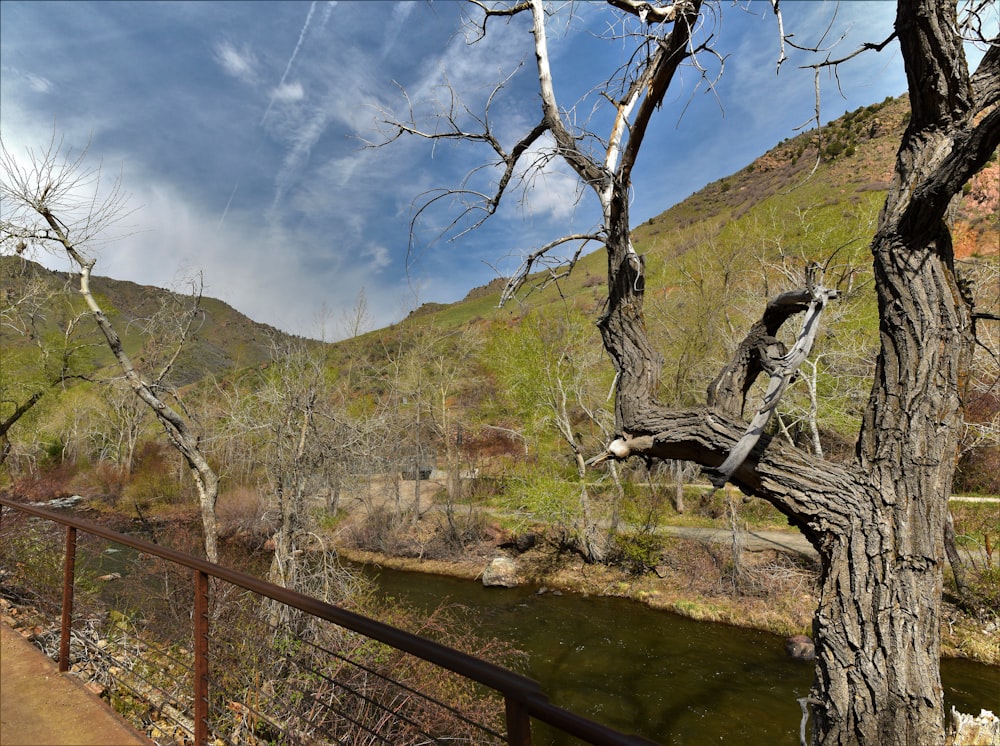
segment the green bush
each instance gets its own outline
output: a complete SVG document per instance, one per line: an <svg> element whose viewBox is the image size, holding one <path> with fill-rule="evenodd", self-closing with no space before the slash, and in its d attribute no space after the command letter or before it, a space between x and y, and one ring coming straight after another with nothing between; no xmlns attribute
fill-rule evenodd
<svg viewBox="0 0 1000 746"><path fill-rule="evenodd" d="M578 507L579 487L560 476L532 473L529 469L521 479L513 478L508 480L502 507L513 512L528 513L533 518L550 522L566 521L575 514Z"/></svg>
<svg viewBox="0 0 1000 746"><path fill-rule="evenodd" d="M991 565L981 569L970 579L969 588L976 602L986 609L992 609L995 613L1000 612L1000 565Z"/></svg>
<svg viewBox="0 0 1000 746"><path fill-rule="evenodd" d="M174 505L182 502L185 496L184 487L176 476L157 470L144 470L133 476L123 491L123 497L129 504L133 504L144 510L160 505Z"/></svg>
<svg viewBox="0 0 1000 746"><path fill-rule="evenodd" d="M615 536L609 556L611 563L620 566L628 572L637 575L644 574L658 565L667 545L667 539L661 535L653 533L620 533Z"/></svg>
<svg viewBox="0 0 1000 746"><path fill-rule="evenodd" d="M65 447L65 443L60 439L47 440L43 445L43 455L41 463L43 467L57 466L63 462Z"/></svg>

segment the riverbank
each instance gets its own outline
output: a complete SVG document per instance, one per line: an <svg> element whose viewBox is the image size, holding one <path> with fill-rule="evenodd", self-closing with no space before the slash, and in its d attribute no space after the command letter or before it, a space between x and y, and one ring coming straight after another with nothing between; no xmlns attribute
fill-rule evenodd
<svg viewBox="0 0 1000 746"><path fill-rule="evenodd" d="M760 630L787 637L811 633L812 618L816 607L815 584L818 565L799 552L743 548L739 569L733 566L730 547L715 540L674 537L666 561L647 572L638 575L610 565L585 563L579 556L557 551L551 546L537 546L514 556L519 583L537 588L539 593L558 592L622 598L692 619ZM492 557L511 554L479 546L462 558L440 559L393 555L337 544L339 556L350 562L408 572L441 575L479 583ZM942 656L968 659L990 665L1000 665L1000 639L996 619L977 619L946 600L942 612ZM796 545L801 536L788 531L788 545Z"/></svg>
<svg viewBox="0 0 1000 746"><path fill-rule="evenodd" d="M478 581L493 558L503 556L514 560L519 583L547 590L623 598L699 621L717 622L787 636L810 635L817 602L818 556L799 531L782 527L764 517L753 524L740 520L735 533L725 518L709 520L686 515L677 519L697 524L679 526L661 522L652 533L633 532L606 563L588 563L560 542L554 527L517 520L519 535L504 527L511 524L509 516L466 505L454 511L450 524L436 499L442 494L443 485L430 480L421 484L420 520L413 521L412 482L404 483L396 493L375 494L375 502L341 501L339 519L321 531L326 541L348 560L410 572L430 573ZM983 608L975 615L963 610L946 590L941 617L941 655L1000 666L1000 608ZM979 505L963 504L952 511L963 532L986 536L994 529L994 513ZM389 520L393 509L407 520ZM953 586L949 567L946 588Z"/></svg>
<svg viewBox="0 0 1000 746"><path fill-rule="evenodd" d="M488 512L463 509L465 534L460 542L441 540L448 527L442 506L435 505L432 481L422 499L424 510L419 521L398 522L393 536L378 535L378 545L390 547L392 551L373 551L370 524L378 512L358 501L329 522L319 505L314 535L347 561L404 571L440 575L480 583L484 569L500 555L514 559L519 583L541 590L621 598L693 619L764 631L786 637L811 634L812 618L816 608L816 580L819 567L815 553L799 532L770 525L754 527L744 524L735 537L730 529L718 526L659 526L655 545L639 546L642 557L618 555L609 563L586 563L581 556L545 538L549 527L535 524L531 546L519 542ZM985 610L975 617L958 607L947 592L942 609L941 655L1000 666L1000 609ZM265 568L268 563L262 523L251 532L234 528L248 523L229 519L233 526L222 541L238 556L251 555ZM175 506L170 510L137 522L145 532L157 525L170 534L169 526L187 526L196 534L200 528L194 508ZM86 500L77 507L124 531L137 520L96 501Z"/></svg>
<svg viewBox="0 0 1000 746"><path fill-rule="evenodd" d="M475 635L456 647L483 655L483 640L518 645L517 665L532 666L524 672L544 684L545 691L562 705L589 716L614 717L606 723L621 730L642 722L645 734L655 737L678 733L700 742L724 737L754 746L779 742L797 716L794 699L809 690L813 666L786 657L780 639L753 631L699 623L618 598L595 598L556 590L563 589L628 597L617 570L587 563L541 536L529 541L500 536L467 547L462 560L420 559L407 572L364 572L373 584L363 595L383 607L372 616L421 633L424 619L448 620L434 631L471 630ZM741 594L774 592L752 584L765 566L773 576L784 566L787 575L801 574L797 561L746 548L736 555L741 573L732 573L733 547L731 543L670 539L662 563L647 572L624 574L633 583L656 580L680 584L684 575L697 576L709 600L726 595L725 584L737 582ZM946 661L942 663L942 683L965 711L973 711L995 691L996 670L962 661ZM483 589L479 576L484 563L500 552L514 556L523 587L510 590ZM148 582L150 574L124 571L103 576L96 591L126 598L129 582L145 601L166 590ZM197 545L198 537L190 524L154 521L142 525L167 546L187 539ZM228 541L225 564L243 567L253 564L266 573L268 552L247 550L252 542ZM227 613L224 625L214 625L253 639L263 639ZM559 581L561 571L572 585L539 594L539 580ZM418 522L403 520L406 529L430 529L438 516L430 515ZM53 629L32 629L39 643L58 640ZM415 576L413 569L463 577L459 580ZM369 553L353 559L387 564L387 557ZM399 610L414 609L410 624L399 624ZM108 551L100 542L90 549L102 559ZM166 616L156 622L156 637L165 630ZM327 576L355 576L326 567ZM429 534L421 537L426 549L434 547ZM698 573L699 562L718 571ZM106 633L91 646L100 650ZM324 536L323 543L329 550L334 543ZM94 565L94 574L110 568ZM136 569L147 561L138 555ZM128 625L129 640L138 639ZM251 691L262 689L256 678ZM741 681L738 691L728 682ZM17 530L5 520L7 531Z"/></svg>

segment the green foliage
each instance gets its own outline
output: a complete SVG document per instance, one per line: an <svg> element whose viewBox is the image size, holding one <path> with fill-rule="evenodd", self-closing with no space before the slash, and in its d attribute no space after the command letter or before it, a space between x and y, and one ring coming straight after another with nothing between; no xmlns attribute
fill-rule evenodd
<svg viewBox="0 0 1000 746"><path fill-rule="evenodd" d="M994 610L1000 610L1000 564L985 567L977 571L973 571L973 577L970 586L970 590L975 598L983 607Z"/></svg>
<svg viewBox="0 0 1000 746"><path fill-rule="evenodd" d="M526 314L515 324L493 324L482 352L481 363L497 384L493 390L492 403L497 411L512 415L517 427L522 428L536 446L538 457L562 462L570 452L566 441L565 422L559 422L564 413L570 418L574 433L590 448L596 447L601 438L600 425L610 418L605 395L612 381L611 368L603 354L597 329L575 305L565 305Z"/></svg>
<svg viewBox="0 0 1000 746"><path fill-rule="evenodd" d="M973 548L985 547L988 536L993 545L1000 545L1000 507L995 503L983 503L960 501L951 501L950 508L957 539L959 543L965 542L966 547Z"/></svg>
<svg viewBox="0 0 1000 746"><path fill-rule="evenodd" d="M662 556L667 549L668 539L659 534L646 532L640 533L623 533L615 534L609 558L614 563L621 566L629 572L636 575L641 575L656 567L660 563Z"/></svg>
<svg viewBox="0 0 1000 746"><path fill-rule="evenodd" d="M834 158L845 150L846 146L844 143L839 140L834 140L825 148L824 154L829 158Z"/></svg>
<svg viewBox="0 0 1000 746"><path fill-rule="evenodd" d="M179 477L179 472L172 462L172 455L163 445L153 442L147 442L142 448L137 460L137 465L127 485L123 491L122 497L128 505L135 506L144 511L154 507L175 505L184 501L188 496L186 485Z"/></svg>
<svg viewBox="0 0 1000 746"><path fill-rule="evenodd" d="M54 438L43 441L42 447L43 457L40 464L44 467L50 467L60 464L63 460L65 449L65 444L60 439Z"/></svg>
<svg viewBox="0 0 1000 746"><path fill-rule="evenodd" d="M516 476L508 477L506 492L500 503L506 511L522 514L526 519L554 523L563 523L576 512L579 494L578 487L566 479L566 475L546 473L535 467L526 467Z"/></svg>
<svg viewBox="0 0 1000 746"><path fill-rule="evenodd" d="M869 245L886 186L878 181L890 168L905 115L906 101L889 101L849 112L828 126L786 140L765 156L636 227L632 239L646 263L645 314L650 338L665 360L658 398L670 407L703 404L707 387L773 295L801 284L805 266L814 260L827 267L823 281L843 291L825 310L813 355L781 401L779 436L810 448L812 411L826 454L848 456L867 400L878 335ZM495 310L504 279L473 289L461 303L423 306L400 324L329 346L298 340L326 363L315 382L328 406L321 443L344 443L336 457L346 496L358 487L348 482L394 471L401 452L420 448L441 467L460 450L463 468L477 468L493 482L489 493L468 498L524 507L533 516L571 521L580 511L578 487L562 484L577 477L567 431L586 458L600 452L613 430L612 399L614 374L594 322L602 311L606 256L597 251L581 257L572 275L529 295L519 307ZM282 379L296 375L286 360L271 360L272 350L289 348L275 330L254 324L220 302L204 298L205 320L194 347L182 355L185 374L216 373L189 386L184 396L206 427L206 446L236 484L254 484L270 478L258 456L295 442L288 428L280 435L249 424L264 414L273 425L295 404L276 395ZM27 470L47 459L100 464L114 460L117 447L101 400L90 383L50 390L13 435L12 470ZM177 297L129 283L94 277L94 287L113 315L139 320L122 327L129 352L148 350L141 321ZM105 470L92 478L97 490L148 505L181 500L182 469L170 471L139 469L130 487ZM39 380L39 348L0 333L0 389L15 384L25 391ZM671 513L669 492L653 493L626 478L623 520L652 526ZM71 291L62 310L47 309L46 345L54 350L70 313L82 310ZM991 463L965 459L961 469L968 485L996 472ZM594 514L609 513L612 499L591 485ZM38 267L39 275L52 289L61 289L65 279ZM95 347L94 367L109 363L104 347ZM799 327L793 318L782 332L786 343ZM814 167L821 147L837 156ZM459 382L445 391L438 385L446 373ZM760 398L755 389L748 400L748 412ZM46 453L44 448L57 442L63 449Z"/></svg>

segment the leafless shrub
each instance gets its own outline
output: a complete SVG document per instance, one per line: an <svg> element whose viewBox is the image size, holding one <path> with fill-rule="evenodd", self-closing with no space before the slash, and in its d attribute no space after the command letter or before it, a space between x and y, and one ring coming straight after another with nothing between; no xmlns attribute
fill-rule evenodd
<svg viewBox="0 0 1000 746"><path fill-rule="evenodd" d="M421 550L412 537L409 512L398 512L383 506L373 506L370 510L346 527L345 539L348 544L355 547L397 556L418 556Z"/></svg>
<svg viewBox="0 0 1000 746"><path fill-rule="evenodd" d="M237 540L254 548L260 548L272 534L275 528L272 522L267 519L265 506L258 491L248 487L239 486L223 492L220 496L216 509L220 538L227 540Z"/></svg>

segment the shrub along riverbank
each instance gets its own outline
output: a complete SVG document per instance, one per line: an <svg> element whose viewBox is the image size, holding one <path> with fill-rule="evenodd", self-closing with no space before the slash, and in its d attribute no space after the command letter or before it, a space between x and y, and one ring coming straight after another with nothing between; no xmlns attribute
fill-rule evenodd
<svg viewBox="0 0 1000 746"><path fill-rule="evenodd" d="M644 531L632 526L611 534L604 562L588 562L567 537L567 527L538 523L470 507L449 511L426 500L418 521L403 506L397 514L384 505L377 508L360 506L319 522L324 540L346 559L406 571L441 574L478 581L493 558L504 556L514 560L519 583L567 592L621 597L695 619L763 630L784 636L811 634L819 562L797 531L778 525L772 512L746 510L738 522L724 514L712 519L709 513L673 517L683 535L671 535L669 525ZM952 510L963 564L965 592L958 592L950 566L946 570L946 602L942 626L942 654L1000 666L1000 574L991 546L1000 531L1000 516L995 503L954 503ZM763 531L770 540L758 541Z"/></svg>
<svg viewBox="0 0 1000 746"><path fill-rule="evenodd" d="M514 560L519 583L565 592L625 598L694 619L763 630L784 636L810 634L819 566L815 555L803 550L801 534L778 524L776 514L749 506L736 522L709 505L681 516L671 515L656 529L626 526L610 535L604 562L589 562L567 537L572 535L568 527L542 523L473 505L449 506L433 498L440 485L429 482L417 520L405 498L397 503L341 499L335 514L318 502L313 504L309 523L313 550L334 550L345 560L413 572L441 574L479 582L490 561L503 555ZM952 511L964 565L966 593L958 593L951 568L946 569L946 602L942 626L942 654L1000 666L1000 570L992 548L1000 531L1000 514L995 503L953 502ZM219 507L223 544L230 561L255 574L266 576L271 554L270 534L273 529L263 508L224 495ZM193 506L166 505L140 515L126 513L124 502L115 509L93 498L80 505L90 516L117 524L118 528L158 534L161 541L184 535L189 545L178 548L197 551L199 523ZM671 535L667 523L678 524L684 535ZM770 542L754 542L763 531L773 534ZM405 482L400 494L412 494ZM780 551L783 544L800 550ZM172 530L185 524L186 532Z"/></svg>

